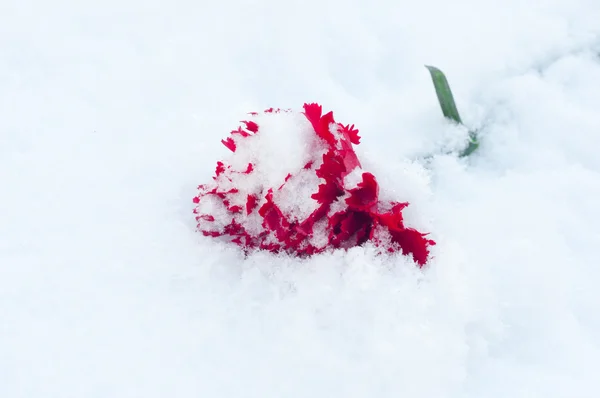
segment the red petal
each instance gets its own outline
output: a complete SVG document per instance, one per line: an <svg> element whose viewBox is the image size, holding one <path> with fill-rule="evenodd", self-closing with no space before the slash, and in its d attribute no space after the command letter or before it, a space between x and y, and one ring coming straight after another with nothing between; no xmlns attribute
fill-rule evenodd
<svg viewBox="0 0 600 398"><path fill-rule="evenodd" d="M283 183L279 186L278 190L284 189L283 188L287 182L292 176L292 174L288 173L288 174L285 178Z"/></svg>
<svg viewBox="0 0 600 398"><path fill-rule="evenodd" d="M240 213L242 211L242 207L238 205L235 205L227 208L229 212L234 213Z"/></svg>
<svg viewBox="0 0 600 398"><path fill-rule="evenodd" d="M322 113L322 109L321 105L315 103L307 104L305 103L303 107L304 109L304 114L311 123L316 132Z"/></svg>
<svg viewBox="0 0 600 398"><path fill-rule="evenodd" d="M363 178L362 182L358 184L357 188L349 190L351 196L346 199L346 203L352 208L358 210L369 210L376 206L377 204L379 188L376 180L373 174L369 173L363 173Z"/></svg>
<svg viewBox="0 0 600 398"><path fill-rule="evenodd" d="M327 181L333 181L340 180L343 174L346 170L345 165L344 167L343 159L332 150L323 155L323 162L321 166L316 170L316 174L319 178L323 178Z"/></svg>
<svg viewBox="0 0 600 398"><path fill-rule="evenodd" d="M315 132L318 136L322 138L331 145L335 145L336 140L332 133L330 132L329 127L331 123L335 123L332 112L330 112L325 115L321 116L322 112L322 107L314 102L310 104L304 104L304 114L311 123Z"/></svg>
<svg viewBox="0 0 600 398"><path fill-rule="evenodd" d="M360 142L360 136L358 135L359 131L358 129L355 129L354 125L347 125L345 126L341 124L338 124L345 136L347 136L351 143L358 145Z"/></svg>
<svg viewBox="0 0 600 398"><path fill-rule="evenodd" d="M422 267L427 261L429 254L428 245L435 245L434 241L426 239L425 235L413 229L405 229L400 231L389 231L392 237L392 241L399 244L404 255L412 254L414 261L418 263Z"/></svg>
<svg viewBox="0 0 600 398"><path fill-rule="evenodd" d="M217 177L218 176L222 174L225 170L226 169L223 162L219 161L218 160L216 169L215 173Z"/></svg>
<svg viewBox="0 0 600 398"><path fill-rule="evenodd" d="M334 182L327 182L327 183L319 185L318 192L312 195L311 194L311 198L317 201L321 204L331 204L335 199L344 194L344 191Z"/></svg>
<svg viewBox="0 0 600 398"><path fill-rule="evenodd" d="M373 221L369 213L363 212L359 212L349 210L351 211L340 212L333 215L330 219L330 226L331 230L330 235L330 243L337 247L342 246L348 246L348 247L360 245L367 241L373 224ZM353 239L349 241L352 237Z"/></svg>
<svg viewBox="0 0 600 398"><path fill-rule="evenodd" d="M248 195L247 198L246 206L246 210L248 215L256 208L257 204L257 197L254 195Z"/></svg>
<svg viewBox="0 0 600 398"><path fill-rule="evenodd" d="M222 236L223 234L219 232L215 231L202 231L202 232L204 236L217 237Z"/></svg>
<svg viewBox="0 0 600 398"><path fill-rule="evenodd" d="M262 250L266 250L275 253L279 252L281 246L274 243L270 243L266 244L267 243L261 243L259 247Z"/></svg>
<svg viewBox="0 0 600 398"><path fill-rule="evenodd" d="M256 133L258 132L259 127L255 122L251 121L241 121L246 125L246 129L251 132Z"/></svg>
<svg viewBox="0 0 600 398"><path fill-rule="evenodd" d="M404 229L403 220L402 210L408 206L407 202L403 203L395 203L390 211L385 213L377 214L381 224L389 228L395 228Z"/></svg>
<svg viewBox="0 0 600 398"><path fill-rule="evenodd" d="M357 167L361 167L360 163L357 156L352 147L351 143L347 140L342 140L341 145L342 148L340 152L340 156L342 157L346 172L342 175L344 176L349 173Z"/></svg>
<svg viewBox="0 0 600 398"><path fill-rule="evenodd" d="M245 138L245 137L249 137L250 135L249 133L245 131L240 127L237 128L239 129L231 131L230 134L238 134Z"/></svg>
<svg viewBox="0 0 600 398"><path fill-rule="evenodd" d="M289 223L280 209L273 201L273 193L271 189L266 196L267 202L258 210L259 214L263 219L263 226L274 232L279 241L285 241L289 232Z"/></svg>
<svg viewBox="0 0 600 398"><path fill-rule="evenodd" d="M229 225L225 226L224 231L227 234L233 236L245 233L245 229L242 226L242 225L236 222L233 218L232 221Z"/></svg>
<svg viewBox="0 0 600 398"><path fill-rule="evenodd" d="M327 214L330 208L330 203L325 203L318 207L305 221L303 221L297 228L305 232L307 235L312 233L314 223L324 218Z"/></svg>
<svg viewBox="0 0 600 398"><path fill-rule="evenodd" d="M235 152L236 148L236 145L234 141L231 137L229 137L226 139L221 141L223 144L225 146L233 152Z"/></svg>
<svg viewBox="0 0 600 398"><path fill-rule="evenodd" d="M335 123L332 112L329 112L320 118L318 129L315 129L318 135L322 138L332 146L336 145L336 140L334 136L330 130L330 124Z"/></svg>

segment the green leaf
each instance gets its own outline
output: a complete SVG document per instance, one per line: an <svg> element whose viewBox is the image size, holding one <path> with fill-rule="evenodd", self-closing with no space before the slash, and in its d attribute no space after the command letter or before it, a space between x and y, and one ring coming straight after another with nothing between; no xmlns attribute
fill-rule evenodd
<svg viewBox="0 0 600 398"><path fill-rule="evenodd" d="M469 131L469 142L468 146L458 155L461 157L469 156L472 153L479 147L479 143L477 139L476 133L472 131Z"/></svg>
<svg viewBox="0 0 600 398"><path fill-rule="evenodd" d="M462 121L458 112L451 89L446 77L442 71L435 67L426 65L426 67L430 72L438 100L444 116L445 117L454 121L462 125Z"/></svg>
<svg viewBox="0 0 600 398"><path fill-rule="evenodd" d="M450 86L444 73L439 69L433 66L426 66L430 73L439 103L444 117L462 125L463 124L458 111ZM472 131L469 131L469 145L458 155L462 157L467 156L474 152L479 146L476 133Z"/></svg>

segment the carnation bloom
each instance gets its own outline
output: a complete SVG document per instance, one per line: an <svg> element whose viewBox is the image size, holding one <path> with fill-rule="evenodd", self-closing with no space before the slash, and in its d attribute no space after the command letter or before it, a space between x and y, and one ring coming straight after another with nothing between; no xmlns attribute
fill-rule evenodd
<svg viewBox="0 0 600 398"><path fill-rule="evenodd" d="M424 234L404 225L402 211L409 204L405 202L383 202L379 200L379 186L375 176L363 170L353 147L359 144L360 138L356 127L335 122L332 111L322 115L322 107L317 104L304 104L302 113L270 109L261 114L252 113L252 120L246 121L221 142L232 152L229 161L218 161L212 183L198 186L199 193L193 200L196 205L194 209L198 229L206 236L225 239L240 246L245 250L258 249L304 256L316 254L331 248L348 248L361 245L369 241L389 252L401 251L405 255L410 255L420 267L428 261L430 246L436 244Z"/></svg>

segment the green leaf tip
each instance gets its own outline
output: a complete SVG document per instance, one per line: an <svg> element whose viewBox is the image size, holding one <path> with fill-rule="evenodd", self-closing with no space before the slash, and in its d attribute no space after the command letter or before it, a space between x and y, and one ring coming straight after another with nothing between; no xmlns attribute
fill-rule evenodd
<svg viewBox="0 0 600 398"><path fill-rule="evenodd" d="M462 125L462 121L458 112L452 92L446 77L441 70L433 66L426 66L426 67L430 72L438 100L444 116Z"/></svg>
<svg viewBox="0 0 600 398"><path fill-rule="evenodd" d="M429 70L436 93L440 107L445 118L449 119L459 124L463 124L458 111L450 86L444 73L436 67L428 65L424 66ZM467 156L474 152L478 147L479 143L475 132L469 131L469 145L458 155L461 157Z"/></svg>

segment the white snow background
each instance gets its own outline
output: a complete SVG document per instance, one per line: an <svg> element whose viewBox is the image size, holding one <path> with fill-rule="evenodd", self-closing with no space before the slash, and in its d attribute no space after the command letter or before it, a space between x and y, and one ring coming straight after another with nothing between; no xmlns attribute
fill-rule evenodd
<svg viewBox="0 0 600 398"><path fill-rule="evenodd" d="M314 0L254 1L129 0L79 1L3 0L0 4L0 398L359 397L600 397L600 4L599 0L493 1L489 0L371 1ZM228 153L220 141L250 112L272 107L300 109L304 102L319 102L342 123L354 123L360 130L359 157L398 199L411 201L406 220L438 241L430 266L421 271L403 257L378 258L368 246L304 260L258 253L245 260L237 249L197 235L191 210L197 185L211 179L216 162ZM482 128L480 151L466 162L451 156L437 156L428 169L410 159L455 143L466 134L443 120L425 64L437 65L447 74L466 125Z"/></svg>

